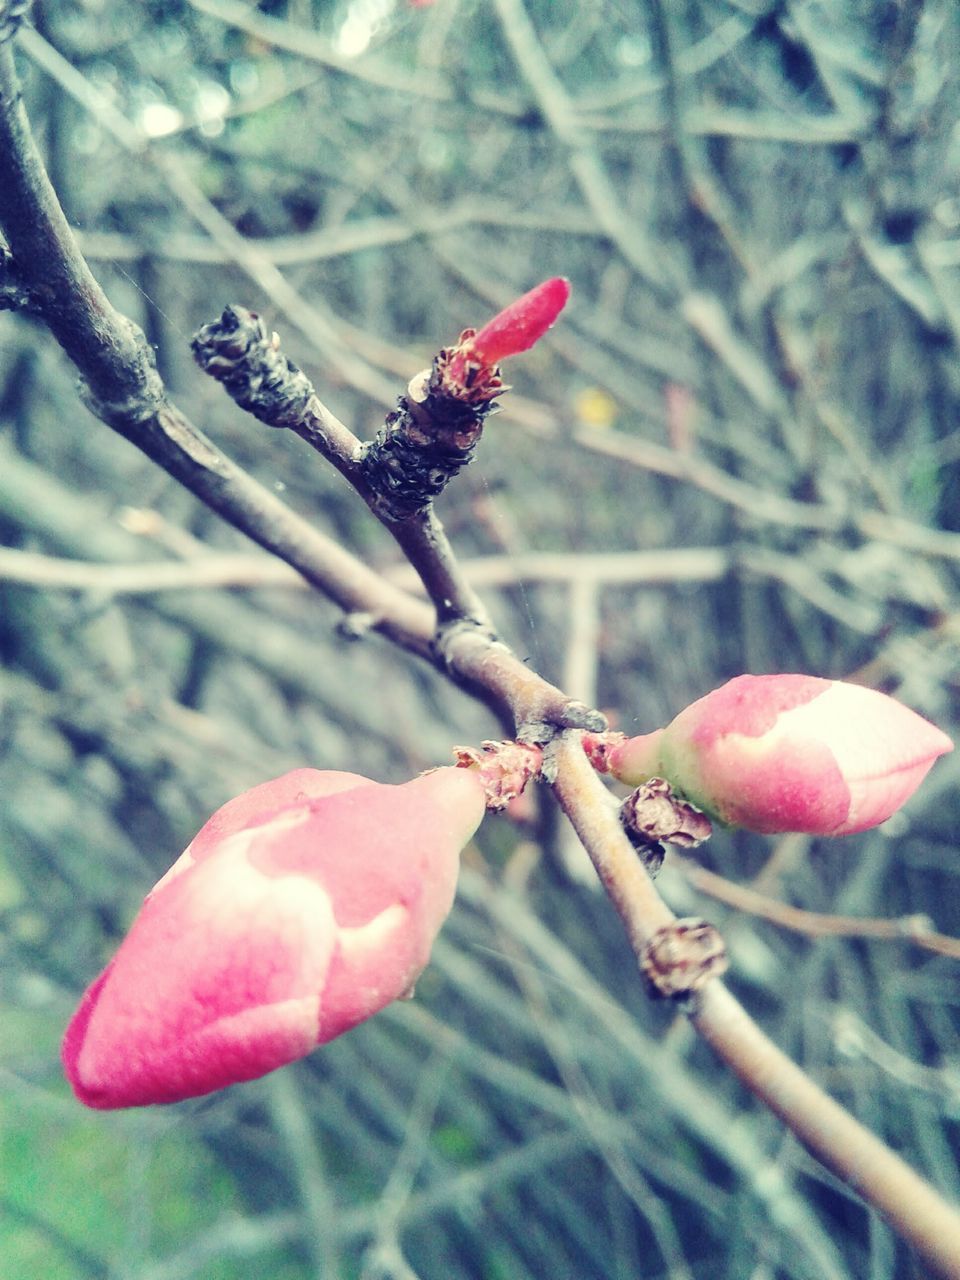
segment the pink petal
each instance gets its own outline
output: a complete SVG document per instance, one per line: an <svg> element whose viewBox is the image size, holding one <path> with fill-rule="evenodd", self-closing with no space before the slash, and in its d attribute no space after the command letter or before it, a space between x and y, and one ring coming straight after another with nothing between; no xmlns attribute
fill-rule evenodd
<svg viewBox="0 0 960 1280"><path fill-rule="evenodd" d="M335 944L335 923L329 897L320 886L300 875L268 880L248 863L249 832L230 837L212 857L170 883L162 894L150 896L106 972L90 987L66 1035L63 1053L65 1070L79 1098L92 1107L118 1107L176 1100L257 1076L307 1053L317 1041L320 998Z"/></svg>
<svg viewBox="0 0 960 1280"><path fill-rule="evenodd" d="M221 806L203 826L189 846L194 862L199 861L225 837L272 819L281 810L359 786L370 786L370 780L360 775L346 772L300 768L252 788Z"/></svg>
<svg viewBox="0 0 960 1280"><path fill-rule="evenodd" d="M719 737L732 732L749 737L760 737L772 728L783 713L809 702L827 690L834 682L820 678L797 674L760 676L745 675L734 678L684 709L670 725L671 733L688 733L698 744L707 745Z"/></svg>
<svg viewBox="0 0 960 1280"><path fill-rule="evenodd" d="M306 802L360 786L371 786L370 779L352 773L301 768L249 789L220 807L204 825L178 859L152 889L149 897L159 892L172 880L217 850L224 839L243 830L275 821L280 813L303 806Z"/></svg>
<svg viewBox="0 0 960 1280"><path fill-rule="evenodd" d="M760 740L733 733L716 740L700 762L699 781L703 793L694 792L690 797L729 825L769 834L789 831L831 835L847 818L851 803L851 792L827 744L811 739L779 740L776 728Z"/></svg>
<svg viewBox="0 0 960 1280"><path fill-rule="evenodd" d="M622 742L610 751L610 768L620 779L633 784L659 772L693 802L727 823L766 833L793 831L832 836L860 831L886 820L911 796L937 757L953 749L950 739L936 727L889 696L864 687L795 674L738 677L685 708L664 730Z"/></svg>
<svg viewBox="0 0 960 1280"><path fill-rule="evenodd" d="M954 748L950 739L941 730L903 704L875 690L843 682L830 682L829 686L811 702L783 714L776 729L787 742L815 736L828 745L838 769L850 791L849 811L833 834L849 834L878 825L899 809L918 787L936 759Z"/></svg>

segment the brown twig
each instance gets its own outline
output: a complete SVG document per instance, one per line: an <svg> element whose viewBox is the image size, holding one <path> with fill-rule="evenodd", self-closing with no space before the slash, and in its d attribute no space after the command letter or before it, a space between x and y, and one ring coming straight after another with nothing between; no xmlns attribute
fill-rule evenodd
<svg viewBox="0 0 960 1280"><path fill-rule="evenodd" d="M99 593L107 596L148 594L171 590L194 590L228 586L267 587L305 587L305 579L289 565L278 559L246 554L209 554L186 561L162 561L131 564L101 564L0 547L0 580L27 584L38 587Z"/></svg>
<svg viewBox="0 0 960 1280"><path fill-rule="evenodd" d="M700 994L691 1019L697 1031L749 1089L776 1114L815 1157L882 1214L889 1224L946 1280L960 1278L960 1212L878 1138L856 1120L769 1040L722 983L709 983Z"/></svg>
<svg viewBox="0 0 960 1280"><path fill-rule="evenodd" d="M897 919L867 918L818 913L790 905L743 885L739 885L701 866L695 860L673 853L671 863L697 891L746 913L765 919L781 927L813 937L832 936L907 942L923 950L960 960L960 939L936 932L932 927L928 917L921 915L905 916Z"/></svg>
<svg viewBox="0 0 960 1280"><path fill-rule="evenodd" d="M374 400L390 405L395 397L391 382L343 341L336 320L318 304L309 303L287 279L256 240L243 236L203 192L180 157L154 145L152 140L128 120L108 97L34 30L27 28L21 33L20 44L34 62L84 108L137 162L154 168L172 195L229 261L233 262L254 284L258 292L270 300L292 322L315 348L326 352L337 372Z"/></svg>
<svg viewBox="0 0 960 1280"><path fill-rule="evenodd" d="M397 542L418 574L436 610L437 626L468 620L492 635L492 627L486 609L461 570L429 496L419 485L424 472L439 491L461 463L448 474L441 467L448 451L442 441L435 461L428 456L433 422L428 412L431 398L417 406L425 428L416 432L416 439L423 438L419 452L414 443L407 443L400 458L385 456L391 440L401 435L403 424L412 417L408 397L404 397L373 445L365 445L321 402L307 376L281 353L278 335L269 333L259 315L236 306L226 308L219 319L202 327L192 342L195 358L202 369L220 382L237 404L270 427L291 429L335 466ZM399 482L404 498L399 503L393 500L393 485ZM411 468L411 455L414 475L404 474L404 466ZM438 432L446 435L444 422L437 424ZM464 452L463 461L469 460L471 445ZM392 418L400 419L400 426L390 426ZM482 414L475 431L479 436Z"/></svg>

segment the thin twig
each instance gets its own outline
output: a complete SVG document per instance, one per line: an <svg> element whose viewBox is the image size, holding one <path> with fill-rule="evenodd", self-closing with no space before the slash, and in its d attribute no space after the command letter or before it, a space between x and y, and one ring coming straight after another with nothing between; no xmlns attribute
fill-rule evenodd
<svg viewBox="0 0 960 1280"><path fill-rule="evenodd" d="M337 1213L337 1206L326 1172L319 1144L310 1124L309 1112L296 1076L290 1072L276 1072L265 1083L266 1103L274 1130L285 1148L288 1166L303 1208L304 1238L316 1275L333 1276L340 1274L339 1240L334 1229Z"/></svg>
<svg viewBox="0 0 960 1280"><path fill-rule="evenodd" d="M732 1133L726 1107L717 1093L705 1089L668 1043L642 1028L631 1014L606 991L563 941L505 887L495 887L466 870L461 877L461 892L469 902L482 905L492 920L509 931L541 970L560 982L568 999L577 1001L589 1022L603 1027L602 1040L611 1042L614 1053L625 1056L635 1074L639 1095L649 1100L657 1111L666 1111L681 1131L689 1134L748 1182L751 1195L762 1205L762 1219L779 1223L786 1235L827 1276L838 1272L837 1254L813 1210L796 1191L778 1159L769 1153L759 1118L748 1114ZM705 1193L691 1185L684 1191L701 1204ZM593 1046L582 1049L584 1059L592 1058ZM520 1069L506 1064L503 1069L516 1075ZM663 1179L667 1171L661 1166L656 1174ZM464 963L463 955L457 954L458 967ZM710 1178L702 1169L697 1174Z"/></svg>
<svg viewBox="0 0 960 1280"><path fill-rule="evenodd" d="M390 406L395 399L392 384L343 342L333 317L318 303L308 303L284 276L258 242L243 236L207 197L178 156L163 149L128 120L105 95L36 32L28 29L21 33L21 43L31 58L74 99L138 162L148 164L157 171L173 195L230 261L236 264L271 302L283 312L317 350L326 352L332 367L375 401Z"/></svg>
<svg viewBox="0 0 960 1280"><path fill-rule="evenodd" d="M552 744L549 760L556 773L553 789L560 805L573 825L592 860L603 885L623 923L632 947L639 961L654 933L674 922L675 917L658 893L641 860L626 838L619 820L617 806L588 761L577 734L568 733Z"/></svg>
<svg viewBox="0 0 960 1280"><path fill-rule="evenodd" d="M672 273L662 251L656 252L637 222L626 213L603 159L593 144L593 139L578 121L573 103L547 57L522 0L493 0L506 44L549 126L568 154L568 165L586 204L595 216L600 227L639 276L665 298Z"/></svg>
<svg viewBox="0 0 960 1280"><path fill-rule="evenodd" d="M595 220L586 212L552 208L520 210L492 201L470 199L439 207L421 206L400 217L378 216L361 217L292 235L266 236L257 240L257 245L277 268L303 265L351 255L372 248L384 248L427 237L475 227L522 229L539 233L548 230L579 236L595 236L600 232ZM187 232L174 232L149 246L151 254L164 261L215 265L234 262L233 255L215 240ZM131 234L96 230L78 231L79 245L89 261L136 262L144 253L145 244Z"/></svg>
<svg viewBox="0 0 960 1280"><path fill-rule="evenodd" d="M792 906L746 886L736 884L701 866L692 859L672 853L671 863L696 890L741 911L767 920L784 928L813 937L830 936L885 940L907 942L921 949L960 960L960 939L934 931L927 916L915 915L894 919L857 917L819 913Z"/></svg>
<svg viewBox="0 0 960 1280"><path fill-rule="evenodd" d="M817 1159L878 1210L888 1222L946 1280L960 1278L960 1211L946 1200L895 1153L822 1090L766 1036L721 983L712 981L702 990L691 1020L699 1033L750 1090L774 1112Z"/></svg>
<svg viewBox="0 0 960 1280"><path fill-rule="evenodd" d="M758 519L786 526L839 533L847 526L867 537L935 558L960 560L960 535L952 531L932 529L909 520L879 511L848 511L821 503L796 501L745 482L702 458L680 453L649 441L616 432L579 428L574 435L577 442L591 451L603 454L659 474L691 483L720 500L748 513Z"/></svg>
<svg viewBox="0 0 960 1280"><path fill-rule="evenodd" d="M451 101L455 96L455 88L446 77L420 70L415 77L387 62L381 61L374 56L354 57L337 51L331 42L313 30L260 12L234 0L189 0L191 7L252 36L268 45L296 54L299 58L314 62L346 76L357 78L380 89L390 89L437 101Z"/></svg>
<svg viewBox="0 0 960 1280"><path fill-rule="evenodd" d="M438 627L467 620L493 634L487 611L460 568L430 498L425 503L421 491L409 506L386 500L398 487L397 469L381 470L382 486L376 488L371 467L372 450L393 439L394 420L406 421L408 401L405 396L374 445L364 444L322 403L306 374L284 356L277 334L270 334L259 315L237 306L225 309L219 319L203 326L192 342L194 356L204 372L220 381L237 404L269 427L292 430L338 470L400 546L435 607ZM417 476L441 487L449 478L441 465L446 455L438 448L435 479L434 466L423 461L425 446L413 451ZM434 424L427 414L428 397L415 439L420 442ZM402 457L410 458L409 447Z"/></svg>
<svg viewBox="0 0 960 1280"><path fill-rule="evenodd" d="M479 627L492 635L493 629L486 607L475 592L454 553L443 526L431 504L426 510L400 523L386 525L416 571L437 612L437 625L441 628L449 623L470 619Z"/></svg>
<svg viewBox="0 0 960 1280"><path fill-rule="evenodd" d="M93 592L111 596L149 594L170 590L208 590L213 587L306 587L306 580L287 563L271 557L242 554L210 554L184 562L153 562L134 564L101 564L0 547L0 580L22 583L37 587Z"/></svg>

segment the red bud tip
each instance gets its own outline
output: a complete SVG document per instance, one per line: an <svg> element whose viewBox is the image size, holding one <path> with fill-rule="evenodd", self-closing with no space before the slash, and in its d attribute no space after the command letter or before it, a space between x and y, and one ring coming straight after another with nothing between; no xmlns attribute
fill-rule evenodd
<svg viewBox="0 0 960 1280"><path fill-rule="evenodd" d="M487 367L493 367L503 359L529 349L540 339L553 324L569 298L570 282L562 277L554 277L536 286L504 309L484 326L469 342L470 355Z"/></svg>

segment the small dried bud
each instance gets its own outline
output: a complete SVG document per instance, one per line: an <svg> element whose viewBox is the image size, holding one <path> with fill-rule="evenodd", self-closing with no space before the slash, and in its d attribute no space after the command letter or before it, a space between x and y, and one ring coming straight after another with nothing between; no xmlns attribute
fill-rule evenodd
<svg viewBox="0 0 960 1280"><path fill-rule="evenodd" d="M543 751L538 747L513 741L488 741L483 742L479 749L472 747L454 747L457 768L476 769L482 782L488 811L500 811L524 791L528 781L540 775L543 763Z"/></svg>
<svg viewBox="0 0 960 1280"><path fill-rule="evenodd" d="M620 811L621 821L628 835L637 837L646 842L668 842L683 848L693 848L707 840L712 834L712 826L708 817L693 805L677 797L668 782L661 778L652 778L647 782L640 785L624 800Z"/></svg>
<svg viewBox="0 0 960 1280"><path fill-rule="evenodd" d="M191 345L196 363L210 376L221 382L237 404L267 425L279 428L293 428L302 421L314 393L311 383L304 373L283 355L277 334L269 331L259 314L238 306L229 306L223 312L220 319L203 326L194 337Z"/></svg>
<svg viewBox="0 0 960 1280"><path fill-rule="evenodd" d="M641 971L653 996L675 999L690 995L699 990L710 980L723 974L729 966L723 939L714 926L699 918L690 917L676 920L658 931L647 944L641 962Z"/></svg>

